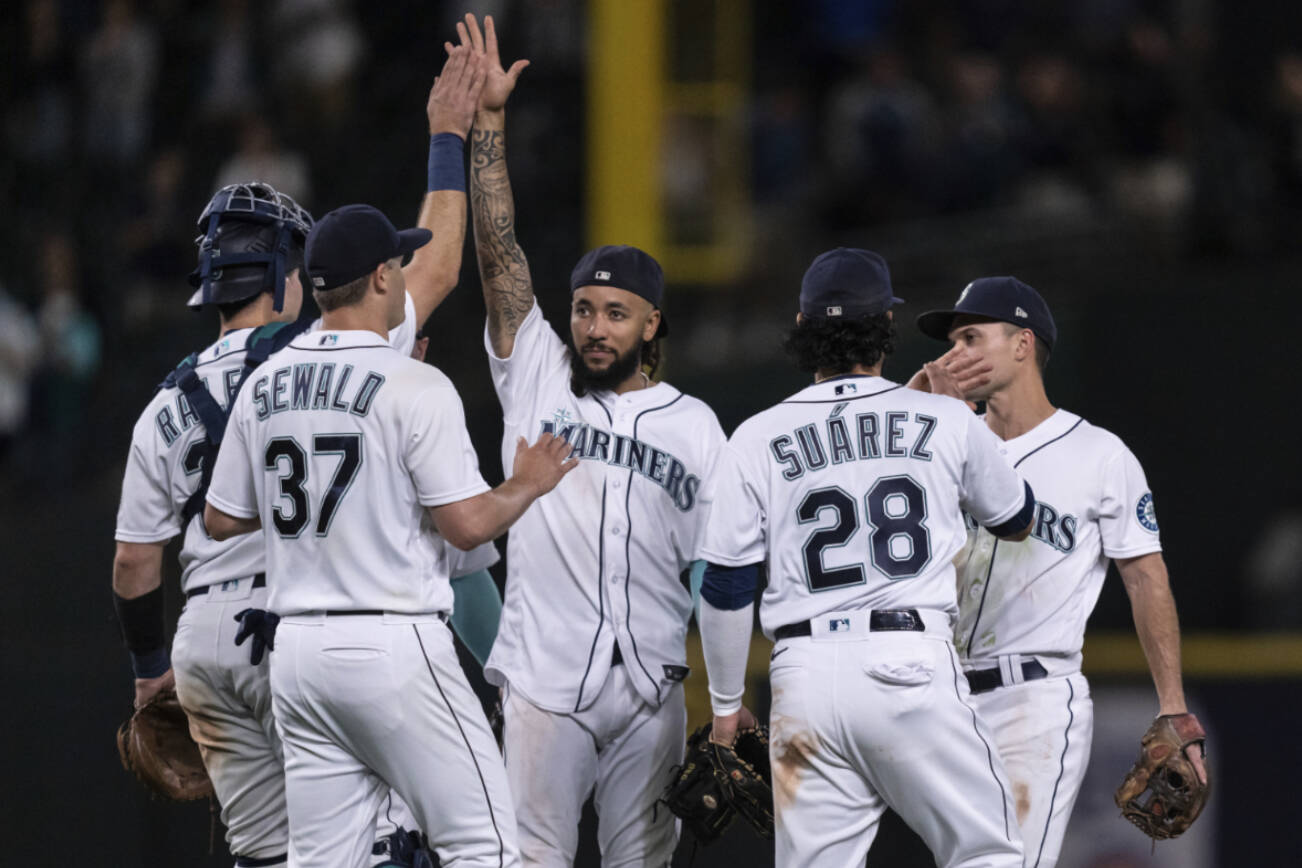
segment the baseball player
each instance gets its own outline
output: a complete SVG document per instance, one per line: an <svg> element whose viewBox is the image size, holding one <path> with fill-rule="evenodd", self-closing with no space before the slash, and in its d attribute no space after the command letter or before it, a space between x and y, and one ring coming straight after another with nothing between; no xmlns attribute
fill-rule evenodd
<svg viewBox="0 0 1302 868"><path fill-rule="evenodd" d="M264 547L253 536L221 543L207 536L199 515L230 401L246 373L294 332L288 327L270 336L262 325L296 320L303 299L298 271L312 218L292 200L262 183L235 185L217 192L199 219L200 252L191 307L217 307L222 325L218 341L182 364L146 408L135 426L118 517L113 594L136 674L136 704L141 706L160 690L176 686L212 779L236 865L279 865L286 860L287 838L281 745L273 724L267 665L250 665L250 652L234 647L235 615L265 608L267 594ZM461 179L454 185L431 183L421 210L421 223L439 230L439 242L428 246L407 268L410 289L405 322L389 336L402 352L410 351L417 322L442 299L458 279L465 218L464 172L459 145L452 173ZM434 151L450 138L462 143L474 113L473 66L463 49L445 68L426 105ZM181 532L182 587L187 597L169 661L162 618L161 563L165 543ZM463 556L473 560L453 570L471 574L465 581L477 600L486 574L474 575L497 556L491 545ZM403 818L401 804L382 817L381 838L393 830L385 817ZM437 170L448 154L436 151L430 163ZM483 640L471 645L486 657Z"/></svg>
<svg viewBox="0 0 1302 868"><path fill-rule="evenodd" d="M870 251L839 248L816 257L803 279L797 324L786 343L798 366L814 374L816 383L741 424L719 457L702 554L708 560L701 600L701 629L714 715L712 740L728 745L753 718L741 705L759 566L765 562L769 576L760 607L761 629L776 643L771 658L772 710L770 724L777 866L862 866L882 813L890 805L924 839L940 866L1021 866L1022 854L1009 786L985 726L975 714L950 637L957 610L952 559L964 543L963 509L999 538L1022 538L1028 533L1035 497L998 451L998 442L960 402L904 389L879 375L895 337L891 308L895 303L886 262Z"/></svg>
<svg viewBox="0 0 1302 868"><path fill-rule="evenodd" d="M284 749L291 846L296 866L356 866L370 850L376 812L390 786L407 803L441 859L450 866L519 865L514 822L500 757L478 701L459 666L446 621L454 599L447 575L421 525L426 513L442 537L464 551L495 538L577 464L565 442L547 435L518 449L512 477L491 492L481 478L457 393L443 373L396 351L386 338L404 318L405 284L401 261L432 238L429 229L396 230L383 214L366 205L335 209L314 226L307 243L306 266L322 316L322 330L299 336L254 374L235 400L208 494L204 524L218 541L265 527L270 610L280 617L271 661L271 687Z"/></svg>
<svg viewBox="0 0 1302 868"><path fill-rule="evenodd" d="M513 528L508 541L506 594L499 633L485 672L490 681L504 687L505 757L526 865L571 866L576 852L581 807L593 792L604 866L662 866L668 864L676 843L676 820L654 804L684 750L686 719L682 682L686 675L685 634L693 597L679 577L693 561L703 515L702 484L725 438L714 414L704 403L648 376L643 364L655 360L658 339L666 335L662 271L653 258L635 247L601 247L584 255L571 274L570 346L547 324L536 302L527 263L515 236L513 204L505 160L504 105L526 60L502 70L491 17L482 36L474 16L467 16L460 35L486 56L488 75L473 133L471 195L477 250L487 309L486 343L493 380L504 414L503 465L511 467L518 437L552 432L568 441L581 466L550 495L533 506Z"/></svg>
<svg viewBox="0 0 1302 868"><path fill-rule="evenodd" d="M1028 868L1056 866L1066 827L1088 763L1093 717L1088 683L1080 671L1085 623L1099 596L1110 558L1115 561L1131 600L1135 623L1157 690L1161 715L1187 713L1181 678L1178 620L1161 549L1152 495L1138 460L1117 436L1049 403L1042 373L1058 334L1048 306L1034 289L1013 277L992 277L970 282L953 309L923 313L917 324L924 333L954 346L910 384L986 403L984 423L1001 440L1001 449L1038 494L1032 533L1023 541L1001 540L969 521L968 542L957 558L960 612L954 635L975 705L993 732L1009 776ZM1205 781L1201 749L1186 753Z"/></svg>

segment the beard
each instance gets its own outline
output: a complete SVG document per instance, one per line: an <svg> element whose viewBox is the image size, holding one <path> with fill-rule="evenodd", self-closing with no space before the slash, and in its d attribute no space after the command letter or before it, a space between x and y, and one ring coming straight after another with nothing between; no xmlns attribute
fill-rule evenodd
<svg viewBox="0 0 1302 868"><path fill-rule="evenodd" d="M643 345L640 340L625 354L616 356L612 362L603 370L594 370L586 364L580 351L574 349L570 350L571 388L574 394L581 397L589 391L596 390L608 391L613 390L640 369Z"/></svg>

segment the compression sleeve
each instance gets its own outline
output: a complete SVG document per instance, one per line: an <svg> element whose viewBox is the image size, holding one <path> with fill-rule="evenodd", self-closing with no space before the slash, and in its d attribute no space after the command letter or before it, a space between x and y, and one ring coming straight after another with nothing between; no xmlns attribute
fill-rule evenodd
<svg viewBox="0 0 1302 868"><path fill-rule="evenodd" d="M754 603L732 610L717 608L704 595L701 601L700 625L703 651L708 676L712 710L717 717L736 713L741 706L745 687L745 678L752 628Z"/></svg>
<svg viewBox="0 0 1302 868"><path fill-rule="evenodd" d="M454 605L451 621L453 629L482 667L489 656L498 630L502 607L501 597L495 583L487 570L481 570L453 579L451 583L454 594Z"/></svg>

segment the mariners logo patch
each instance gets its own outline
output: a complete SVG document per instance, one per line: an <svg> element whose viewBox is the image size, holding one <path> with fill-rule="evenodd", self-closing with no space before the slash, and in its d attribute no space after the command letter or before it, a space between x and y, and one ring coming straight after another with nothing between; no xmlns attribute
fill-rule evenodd
<svg viewBox="0 0 1302 868"><path fill-rule="evenodd" d="M1138 501L1136 507L1136 517L1140 524L1147 530L1154 533L1158 532L1159 528L1155 513L1155 509L1151 492L1146 492Z"/></svg>

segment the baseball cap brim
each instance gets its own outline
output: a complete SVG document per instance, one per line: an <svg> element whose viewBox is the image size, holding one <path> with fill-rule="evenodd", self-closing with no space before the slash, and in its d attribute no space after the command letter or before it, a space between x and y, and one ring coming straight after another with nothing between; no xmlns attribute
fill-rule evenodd
<svg viewBox="0 0 1302 868"><path fill-rule="evenodd" d="M430 230L418 227L399 231L399 254L405 257L431 241L433 236Z"/></svg>
<svg viewBox="0 0 1302 868"><path fill-rule="evenodd" d="M915 321L918 328L924 335L942 341L947 340L954 321L958 316L965 312L951 309L928 311L918 316Z"/></svg>

